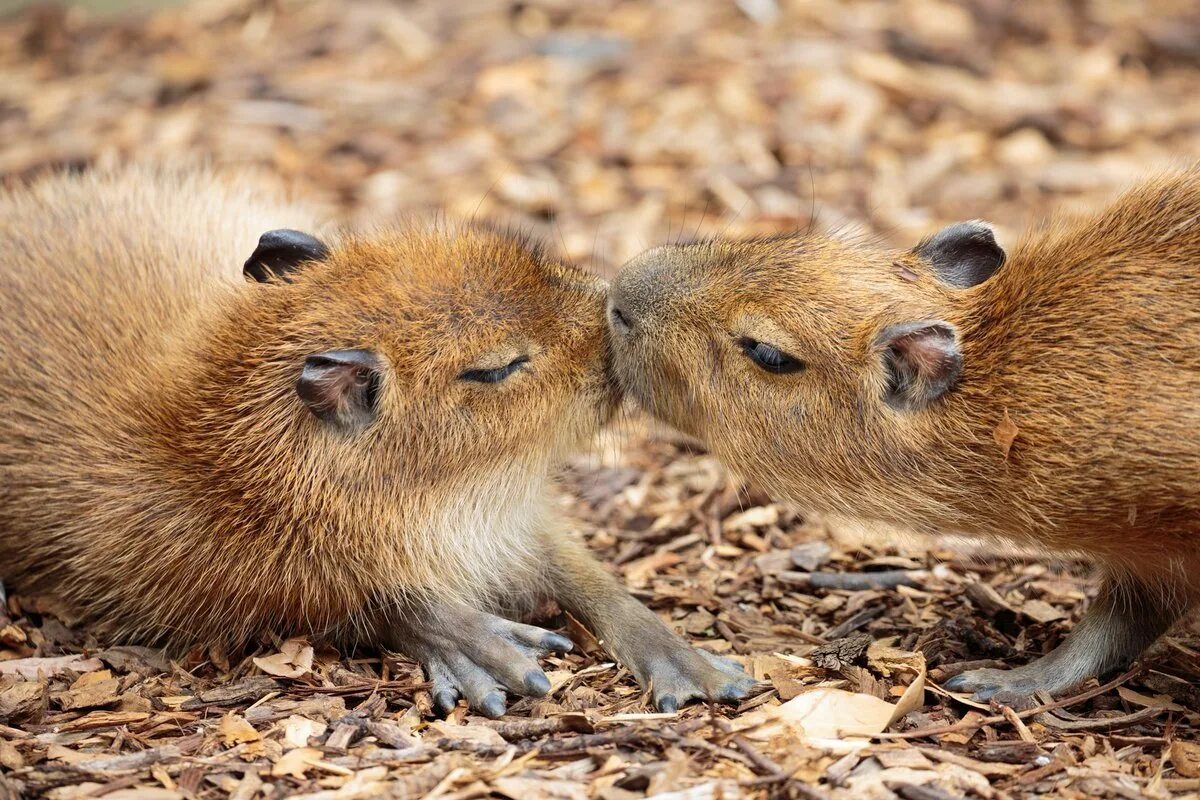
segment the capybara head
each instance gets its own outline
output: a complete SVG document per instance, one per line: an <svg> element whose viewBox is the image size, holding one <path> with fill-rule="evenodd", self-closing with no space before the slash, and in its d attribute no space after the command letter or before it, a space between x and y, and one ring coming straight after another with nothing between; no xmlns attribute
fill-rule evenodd
<svg viewBox="0 0 1200 800"><path fill-rule="evenodd" d="M660 247L638 256L623 268L611 287L609 305L615 371L625 390L659 418L706 443L727 462L770 489L834 509L856 507L843 497L863 491L878 474L886 479L917 468L937 417L942 415L970 362L960 336L962 298L1003 264L1004 255L986 224L971 222L952 226L907 252L896 252L858 242L801 234L738 242L710 242Z"/></svg>

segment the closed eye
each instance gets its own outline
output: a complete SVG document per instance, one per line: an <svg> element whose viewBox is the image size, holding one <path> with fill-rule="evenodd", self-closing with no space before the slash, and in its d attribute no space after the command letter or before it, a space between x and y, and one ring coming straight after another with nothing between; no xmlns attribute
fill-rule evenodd
<svg viewBox="0 0 1200 800"><path fill-rule="evenodd" d="M472 369L464 371L458 376L460 380L489 384L493 384L501 382L520 369L530 361L529 356L523 355L516 358L507 365L501 367L485 369Z"/></svg>
<svg viewBox="0 0 1200 800"><path fill-rule="evenodd" d="M759 367L766 371L777 374L788 374L802 371L806 367L803 362L784 352L772 345L743 336L738 342L745 355Z"/></svg>

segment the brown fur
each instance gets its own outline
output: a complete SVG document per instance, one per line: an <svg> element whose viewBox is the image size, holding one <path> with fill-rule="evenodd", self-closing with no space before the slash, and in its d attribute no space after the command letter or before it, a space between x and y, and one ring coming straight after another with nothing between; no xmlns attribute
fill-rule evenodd
<svg viewBox="0 0 1200 800"><path fill-rule="evenodd" d="M337 240L327 261L304 269L292 284L246 282L240 268L261 233L273 227L313 227L313 216L242 180L136 171L111 176L57 177L0 198L0 331L5 347L0 381L7 421L0 435L0 575L18 590L55 592L82 615L126 638L241 642L259 633L320 633L344 626L369 602L420 590L492 607L538 583L546 569L543 534L557 528L548 506L548 469L566 451L588 441L617 401L604 369L603 286L584 273L562 266L509 235L469 228L383 230ZM321 424L295 397L299 365L312 353L347 347L371 347L387 361L378 422L359 434L339 433ZM455 380L462 369L510 360L519 351L531 354L530 369L497 386Z"/></svg>
<svg viewBox="0 0 1200 800"><path fill-rule="evenodd" d="M614 283L612 302L631 317L638 334L615 337L615 366L623 385L658 416L707 442L728 463L785 497L827 512L936 532L998 537L1093 559L1118 581L1130 579L1155 587L1183 609L1200 591L1200 171L1193 169L1140 185L1091 219L1062 219L1024 238L990 279L967 289L945 285L918 254L806 234L743 242L723 241L659 248L635 258ZM891 324L940 319L956 328L963 368L956 386L927 408L901 411L884 403L885 370L879 336ZM742 336L772 343L808 364L797 374L773 375L751 363L736 342ZM995 434L1007 415L1019 430L1007 456Z"/></svg>
<svg viewBox="0 0 1200 800"><path fill-rule="evenodd" d="M608 369L603 283L510 235L478 227L402 228L340 237L285 279L247 283L240 270L260 234L275 228L313 228L313 217L242 180L221 180L204 173L134 172L57 178L0 197L0 332L5 348L0 381L9 422L0 432L0 577L22 592L52 592L82 617L121 638L181 645L199 641L238 645L262 634L323 636L392 647L420 659L432 682L435 705L447 711L460 695L491 717L504 713L503 691L538 695L550 689L536 656L566 646L562 637L504 619L549 598L586 622L668 710L693 698L736 701L753 685L736 664L693 650L623 589L553 515L549 471L566 452L590 440L615 410L620 395ZM382 369L377 397L347 372L298 387L310 356L354 350ZM356 401L375 396L362 428L335 424L347 398L322 391L357 386ZM527 355L527 364L499 383L463 380L464 372L501 368Z"/></svg>

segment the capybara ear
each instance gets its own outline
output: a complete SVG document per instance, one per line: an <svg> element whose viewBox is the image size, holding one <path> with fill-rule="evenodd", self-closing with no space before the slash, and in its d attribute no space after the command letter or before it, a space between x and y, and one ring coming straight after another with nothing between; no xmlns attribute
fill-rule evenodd
<svg viewBox="0 0 1200 800"><path fill-rule="evenodd" d="M324 422L346 430L355 430L363 428L375 419L381 365L379 357L369 350L356 349L325 352L307 357L296 387L297 394L315 416Z"/></svg>
<svg viewBox="0 0 1200 800"><path fill-rule="evenodd" d="M278 279L291 283L289 275L306 263L323 260L330 253L328 248L323 242L308 234L288 228L265 232L260 238L254 252L244 264L243 275L260 283Z"/></svg>
<svg viewBox="0 0 1200 800"><path fill-rule="evenodd" d="M955 329L949 323L942 321L920 321L891 325L884 329L876 339L877 350L882 353L882 361L888 377L884 400L894 408L901 410L914 410L926 407L948 392L956 383L961 372L962 360Z"/></svg>
<svg viewBox="0 0 1200 800"><path fill-rule="evenodd" d="M978 220L950 225L917 245L913 252L920 258L928 262L943 283L958 288L972 287L988 279L1005 262L1006 254L996 241L991 226Z"/></svg>

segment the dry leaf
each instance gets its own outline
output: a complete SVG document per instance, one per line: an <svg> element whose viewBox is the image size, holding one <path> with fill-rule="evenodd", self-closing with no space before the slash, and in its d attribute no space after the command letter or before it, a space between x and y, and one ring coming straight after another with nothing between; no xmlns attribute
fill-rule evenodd
<svg viewBox="0 0 1200 800"><path fill-rule="evenodd" d="M604 650L602 645L592 632L571 614L565 613L567 623L566 627L569 638L579 647L580 651L586 654L602 654Z"/></svg>
<svg viewBox="0 0 1200 800"><path fill-rule="evenodd" d="M805 740L840 739L849 736L861 736L882 732L890 723L896 710L895 706L872 695L851 692L840 689L819 687L804 692L793 699L777 707L746 715L738 721L737 728L742 729L761 722L761 726L746 732L747 737L763 740L779 735L784 729L792 729Z"/></svg>
<svg viewBox="0 0 1200 800"><path fill-rule="evenodd" d="M890 676L897 672L910 672L915 675L922 674L926 670L925 656L921 653L902 650L894 646L895 637L879 640L869 645L866 652L867 662L870 667L885 677Z"/></svg>
<svg viewBox="0 0 1200 800"><path fill-rule="evenodd" d="M702 783L682 790L654 795L655 800L740 800L743 794L737 782L733 780L719 780Z"/></svg>
<svg viewBox="0 0 1200 800"><path fill-rule="evenodd" d="M114 705L119 701L119 681L113 677L110 670L97 670L99 671L84 674L66 691L55 693L51 698L64 710L73 710Z"/></svg>
<svg viewBox="0 0 1200 800"><path fill-rule="evenodd" d="M136 788L120 789L108 792L103 795L107 800L182 800L185 796L178 791L159 787L140 787Z"/></svg>
<svg viewBox="0 0 1200 800"><path fill-rule="evenodd" d="M81 655L69 655L67 656L40 658L29 658L0 661L0 675L9 674L19 675L27 680L33 681L38 679L39 675L48 678L54 677L68 670L78 673L83 673L102 669L103 663L97 658L85 658Z"/></svg>
<svg viewBox="0 0 1200 800"><path fill-rule="evenodd" d="M645 586L650 577L666 568L680 563L683 559L676 553L671 551L663 550L641 559L632 562L626 566L624 572L627 583L634 588Z"/></svg>
<svg viewBox="0 0 1200 800"><path fill-rule="evenodd" d="M290 750L277 760L271 769L271 774L276 777L289 776L299 779L303 779L308 771L316 767L321 761L322 752L314 748L303 747Z"/></svg>
<svg viewBox="0 0 1200 800"><path fill-rule="evenodd" d="M495 729L482 725L458 725L443 721L430 723L427 729L429 733L424 736L425 741L429 741L431 736L434 741L439 738L445 738L457 741L469 742L491 746L503 747L507 746L507 742Z"/></svg>
<svg viewBox="0 0 1200 800"><path fill-rule="evenodd" d="M888 723L889 727L897 722L908 714L922 707L924 703L924 695L926 683L926 673L923 656L921 668L916 678L905 689L899 700L895 705L893 714Z"/></svg>
<svg viewBox="0 0 1200 800"><path fill-rule="evenodd" d="M982 726L976 726L957 731L949 732L938 737L938 741L954 744L965 744L971 740L980 730ZM985 715L975 710L970 710L962 718L962 723L977 723L985 717Z"/></svg>
<svg viewBox="0 0 1200 800"><path fill-rule="evenodd" d="M288 749L307 746L310 738L322 736L327 729L327 725L322 722L296 715L292 715L285 720L283 724L284 735L283 740L284 747Z"/></svg>
<svg viewBox="0 0 1200 800"><path fill-rule="evenodd" d="M312 646L303 640L294 639L283 642L280 653L266 657L255 657L252 662L262 671L273 676L292 679L299 678L311 671L314 653Z"/></svg>
<svg viewBox="0 0 1200 800"><path fill-rule="evenodd" d="M1162 694L1151 696L1139 693L1122 685L1117 691L1120 697L1128 702L1145 707L1158 708L1184 714L1186 709L1171 699L1168 695Z"/></svg>
<svg viewBox="0 0 1200 800"><path fill-rule="evenodd" d="M589 794L586 784L578 781L560 780L513 776L497 778L492 784L498 793L514 800L588 800Z"/></svg>
<svg viewBox="0 0 1200 800"><path fill-rule="evenodd" d="M91 760L95 758L95 754L82 752L68 748L58 744L50 744L46 751L46 757L51 760L60 761L67 764L80 764Z"/></svg>
<svg viewBox="0 0 1200 800"><path fill-rule="evenodd" d="M739 513L727 517L722 526L725 531L743 531L772 526L778 523L780 516L779 506L773 505L766 505L748 509Z"/></svg>
<svg viewBox="0 0 1200 800"><path fill-rule="evenodd" d="M1001 450L1005 459L1007 460L1014 442L1019 432L1019 428L1010 417L1007 409L1005 409L1003 418L993 431L993 438Z"/></svg>
<svg viewBox="0 0 1200 800"><path fill-rule="evenodd" d="M1179 775L1186 778L1200 778L1200 744L1176 740L1171 743L1170 752L1171 761Z"/></svg>
<svg viewBox="0 0 1200 800"><path fill-rule="evenodd" d="M218 727L218 732L225 744L230 745L259 741L263 737L245 718L233 713L228 713L221 720Z"/></svg>
<svg viewBox="0 0 1200 800"><path fill-rule="evenodd" d="M1066 616L1061 609L1055 607L1044 601L1035 599L1031 599L1024 602L1021 607L1021 611L1030 618L1040 623L1045 623L1057 620L1062 619Z"/></svg>

